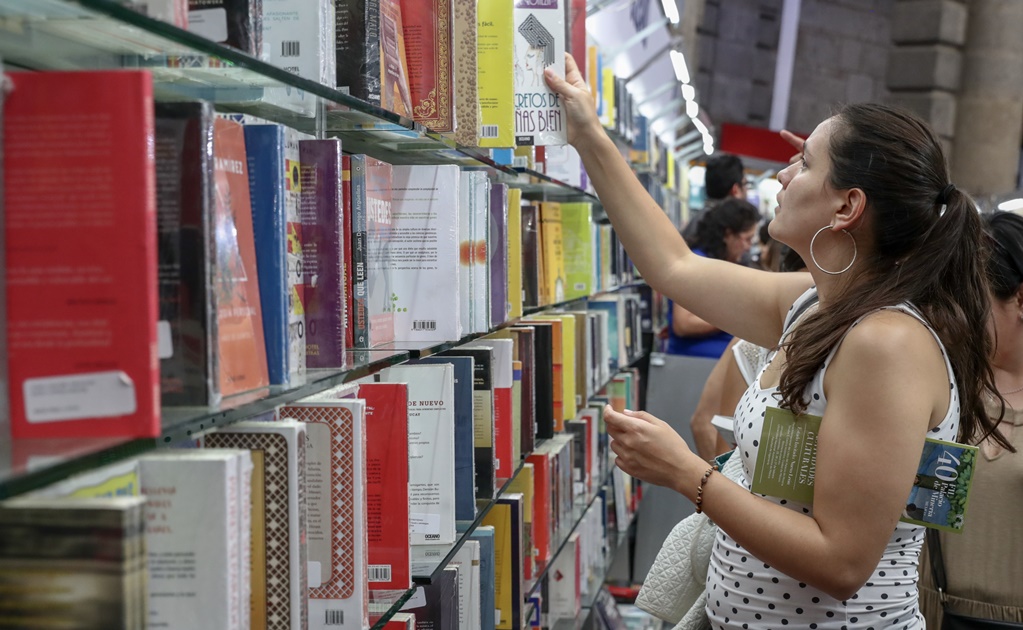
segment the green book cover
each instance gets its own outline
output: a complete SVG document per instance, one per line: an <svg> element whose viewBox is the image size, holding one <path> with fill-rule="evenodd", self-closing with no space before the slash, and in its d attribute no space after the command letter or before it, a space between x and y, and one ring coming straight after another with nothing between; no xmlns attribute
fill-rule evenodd
<svg viewBox="0 0 1023 630"><path fill-rule="evenodd" d="M595 292L592 283L592 275L593 257L591 203L561 203L562 235L566 278L565 299L570 300L587 296Z"/></svg>
<svg viewBox="0 0 1023 630"><path fill-rule="evenodd" d="M796 417L790 412L768 406L766 413L751 488L752 492L809 505L813 503L813 497L818 435L822 417L807 415ZM926 438L914 484L900 521L955 533L962 532L978 447Z"/></svg>

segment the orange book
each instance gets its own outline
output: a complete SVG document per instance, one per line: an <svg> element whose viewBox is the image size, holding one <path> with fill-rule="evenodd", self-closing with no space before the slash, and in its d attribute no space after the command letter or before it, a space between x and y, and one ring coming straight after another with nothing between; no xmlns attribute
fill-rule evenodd
<svg viewBox="0 0 1023 630"><path fill-rule="evenodd" d="M155 437L161 433L158 334L157 243L152 82L147 71L13 73L14 88L4 103L3 142L5 192L7 336L11 431L14 438Z"/></svg>

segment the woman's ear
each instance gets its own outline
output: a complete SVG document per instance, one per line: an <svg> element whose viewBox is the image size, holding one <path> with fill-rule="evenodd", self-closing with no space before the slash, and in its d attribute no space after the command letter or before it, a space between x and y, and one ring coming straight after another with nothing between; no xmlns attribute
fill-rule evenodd
<svg viewBox="0 0 1023 630"><path fill-rule="evenodd" d="M842 204L836 213L834 226L841 229L852 230L859 226L862 222L867 200L865 192L859 188L852 188L840 192Z"/></svg>

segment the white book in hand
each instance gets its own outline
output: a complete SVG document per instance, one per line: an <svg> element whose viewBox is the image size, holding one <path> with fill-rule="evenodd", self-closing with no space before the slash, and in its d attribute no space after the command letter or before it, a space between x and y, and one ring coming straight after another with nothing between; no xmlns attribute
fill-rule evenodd
<svg viewBox="0 0 1023 630"><path fill-rule="evenodd" d="M409 497L410 542L414 545L454 543L456 536L455 517L454 373L451 364L431 365L401 365L381 370L381 382L408 383Z"/></svg>

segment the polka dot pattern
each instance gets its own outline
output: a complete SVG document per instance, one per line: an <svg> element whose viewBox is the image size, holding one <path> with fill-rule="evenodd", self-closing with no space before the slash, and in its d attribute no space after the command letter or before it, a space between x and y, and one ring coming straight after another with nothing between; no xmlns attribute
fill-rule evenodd
<svg viewBox="0 0 1023 630"><path fill-rule="evenodd" d="M918 630L925 626L917 605L917 569L924 533L921 527L899 523L892 535L877 568L864 587L846 601L840 601L813 587L785 575L740 546L723 531L719 531L713 548L707 582L708 597L707 612L712 628L813 628L823 630L872 627ZM735 435L743 465L740 483L748 490L754 472L766 407L776 405L777 388L759 389L761 372L741 398L735 413ZM958 432L959 410L958 391L946 357L946 365L950 380L951 400L947 416L930 434L940 439L954 440ZM808 413L823 416L827 403L823 388L824 374L837 349L832 352L808 389L810 401ZM799 513L812 516L812 505L763 497ZM909 307L901 306L896 308L924 321ZM812 297L812 289L798 299L796 305Z"/></svg>

